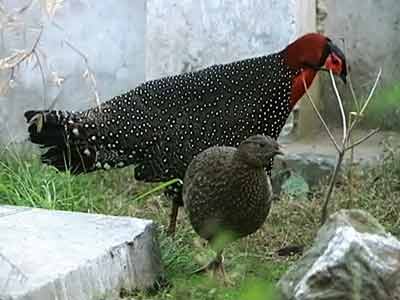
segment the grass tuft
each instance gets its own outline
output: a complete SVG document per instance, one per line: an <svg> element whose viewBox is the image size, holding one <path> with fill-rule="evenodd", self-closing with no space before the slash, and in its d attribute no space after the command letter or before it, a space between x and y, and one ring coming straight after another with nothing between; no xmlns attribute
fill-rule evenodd
<svg viewBox="0 0 400 300"><path fill-rule="evenodd" d="M61 173L54 169L40 163L37 156L33 154L17 154L13 151L4 151L0 158L0 204L5 204L36 207L51 209L141 217L155 220L159 225L159 240L168 284L155 293L136 292L125 299L188 299L245 300L274 299L274 284L300 256L280 257L275 252L285 246L302 245L306 248L310 247L319 227L319 216L324 186L313 195L312 199L302 200L285 197L274 204L265 224L258 232L227 247L225 253L225 266L232 285L226 286L220 280L204 275L191 275L192 272L210 260L215 255L206 244L194 233L183 211L179 216L176 238L167 237L166 232L171 204L163 196L158 184L145 184L134 181L132 168L96 172L75 177L68 173ZM378 166L370 169L353 169L351 180L343 180L335 191L332 212L344 208L361 208L369 212L394 235L399 237L400 193L400 150L387 143L384 159ZM155 190L158 192L147 198L139 196Z"/></svg>

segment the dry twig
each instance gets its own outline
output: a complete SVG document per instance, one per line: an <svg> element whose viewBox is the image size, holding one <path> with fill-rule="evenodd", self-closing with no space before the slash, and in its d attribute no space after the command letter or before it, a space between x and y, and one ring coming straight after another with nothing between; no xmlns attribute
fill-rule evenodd
<svg viewBox="0 0 400 300"><path fill-rule="evenodd" d="M329 137L337 150L340 151L340 148L335 139L329 127L323 118L316 105L307 87L307 85L305 81L305 78L303 78L303 82L307 97L312 105L313 108L319 119L323 125Z"/></svg>
<svg viewBox="0 0 400 300"><path fill-rule="evenodd" d="M382 73L382 69L380 69L374 84L367 99L361 107L358 102L353 89L351 85L353 100L355 100L357 112L350 112L349 124L347 121L342 98L337 88L335 79L331 70L330 75L331 81L340 110L342 125L342 136L341 143L337 142L327 124L315 104L309 92L304 77L303 79L303 83L305 87L306 94L313 107L313 108L324 127L329 137L337 150L337 158L334 170L331 176L325 196L321 212L321 217L320 219L321 225L325 223L328 215L328 208L332 193L337 180L338 175L345 156L346 152L353 149L377 133L379 129L374 130L349 145L349 141L353 130L359 123L363 116L374 94ZM354 119L350 117L354 115Z"/></svg>
<svg viewBox="0 0 400 300"><path fill-rule="evenodd" d="M15 74L18 67L24 62L28 62L35 57L36 63L35 67L38 66L40 71L43 85L43 101L45 106L47 102L46 75L45 77L43 66L42 66L38 52L38 47L43 31L43 26L41 26L38 36L35 40L33 45L29 51L25 50L19 51L7 57L0 59L0 70L10 70L10 75L8 80L4 85L8 87L2 92L9 90L7 89L11 87L11 83L15 80Z"/></svg>
<svg viewBox="0 0 400 300"><path fill-rule="evenodd" d="M80 56L82 57L84 61L86 66L86 70L83 75L84 78L88 78L90 80L92 89L95 97L96 105L100 107L100 99L99 94L97 88L97 84L94 73L90 67L88 57L80 50L76 47L70 42L66 40L65 39L65 43L75 52Z"/></svg>

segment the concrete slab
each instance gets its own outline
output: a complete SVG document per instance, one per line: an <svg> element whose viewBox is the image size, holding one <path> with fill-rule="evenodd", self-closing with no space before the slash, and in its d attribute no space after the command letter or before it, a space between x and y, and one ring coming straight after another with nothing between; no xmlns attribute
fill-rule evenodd
<svg viewBox="0 0 400 300"><path fill-rule="evenodd" d="M126 217L117 217L101 215L55 211L7 206L0 206L0 300L45 300L56 299L81 300L118 299L121 289L130 290L150 288L161 274L160 254L155 232L155 227L152 221Z"/></svg>

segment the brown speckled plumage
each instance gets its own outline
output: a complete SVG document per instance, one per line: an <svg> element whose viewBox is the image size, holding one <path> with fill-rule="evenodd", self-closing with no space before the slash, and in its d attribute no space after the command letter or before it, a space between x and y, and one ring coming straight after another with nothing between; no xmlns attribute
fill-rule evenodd
<svg viewBox="0 0 400 300"><path fill-rule="evenodd" d="M279 152L279 145L269 137L257 135L247 139L240 144L239 148L227 147L212 147L204 151L194 158L188 167L184 178L183 195L183 201L191 223L196 232L205 239L211 241L220 233L226 232L238 238L248 235L256 231L264 222L268 214L271 203L271 185L269 177L264 170L270 159Z"/></svg>

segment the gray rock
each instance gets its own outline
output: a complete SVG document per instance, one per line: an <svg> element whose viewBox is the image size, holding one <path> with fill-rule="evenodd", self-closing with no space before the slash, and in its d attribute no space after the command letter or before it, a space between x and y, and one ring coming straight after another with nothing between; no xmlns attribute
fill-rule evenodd
<svg viewBox="0 0 400 300"><path fill-rule="evenodd" d="M273 168L272 170L271 183L274 197L276 197L275 201L276 200L279 200L279 197L283 189L285 182L292 176L291 171L287 169L283 169L279 170Z"/></svg>
<svg viewBox="0 0 400 300"><path fill-rule="evenodd" d="M295 154L288 154L284 156L275 158L274 169L280 171L284 169L301 176L306 181L310 188L316 187L322 179L329 177L333 170L335 165L336 160L334 156L312 153L299 153Z"/></svg>
<svg viewBox="0 0 400 300"><path fill-rule="evenodd" d="M305 199L307 198L310 191L310 190L309 186L305 179L301 176L296 174L294 174L291 176L283 183L282 188L282 192L289 196L290 198L297 199Z"/></svg>
<svg viewBox="0 0 400 300"><path fill-rule="evenodd" d="M274 166L271 179L274 192L277 195L283 192L295 198L303 195L311 190L319 187L322 180L328 180L333 172L336 162L337 157L334 155L321 154L308 152L302 153L293 153L280 156L275 158ZM352 165L360 172L368 172L370 168L375 167L381 162L383 158L381 154L365 157L356 159ZM349 167L350 163L350 159L344 159L341 169ZM339 172L338 183L343 180L342 171Z"/></svg>
<svg viewBox="0 0 400 300"><path fill-rule="evenodd" d="M369 214L360 210L342 210L329 218L327 222L320 230L313 246L283 277L278 284L283 300L329 300L333 299L350 300L391 300L400 299L400 241L385 231L383 227Z"/></svg>
<svg viewBox="0 0 400 300"><path fill-rule="evenodd" d="M151 288L159 277L162 270L158 245L155 233L155 226L152 221L133 218L56 211L6 206L0 206L0 300L50 300L77 299L81 300L118 299L121 290L130 290Z"/></svg>

